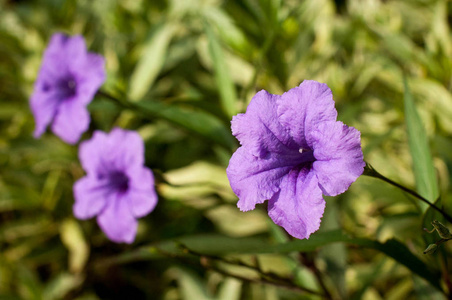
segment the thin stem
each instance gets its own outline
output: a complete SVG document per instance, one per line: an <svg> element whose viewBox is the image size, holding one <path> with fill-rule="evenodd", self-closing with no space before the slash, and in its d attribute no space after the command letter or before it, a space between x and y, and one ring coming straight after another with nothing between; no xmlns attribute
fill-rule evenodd
<svg viewBox="0 0 452 300"><path fill-rule="evenodd" d="M326 300L327 299L333 299L333 298L328 289L324 281L322 273L320 271L315 264L313 257L310 257L308 254L299 252L300 258L300 262L306 266L308 268L309 268L316 278L319 284L325 295Z"/></svg>
<svg viewBox="0 0 452 300"><path fill-rule="evenodd" d="M97 91L97 95L109 100L118 106L125 109L129 109L141 114L146 118L150 118L154 117L155 113L155 112L149 110L133 102L129 101L126 99L118 98L109 93L102 90Z"/></svg>
<svg viewBox="0 0 452 300"><path fill-rule="evenodd" d="M423 197L414 191L397 183L386 177L377 172L370 164L366 163L366 164L363 175L367 175L368 176L377 178L382 180L394 186L415 197L428 205L432 208L441 213L448 222L452 223L452 217L440 208Z"/></svg>
<svg viewBox="0 0 452 300"><path fill-rule="evenodd" d="M314 258L306 253L302 252L299 252L297 256L299 263L304 266L308 268L312 273L316 279L320 287L323 291L324 295L322 296L326 299L333 299L332 295L331 294L328 289L327 285L325 283L323 276L321 272L317 267L314 261ZM296 239L288 233L286 232L287 235L290 241Z"/></svg>
<svg viewBox="0 0 452 300"><path fill-rule="evenodd" d="M323 295L305 288L295 285L288 284L284 282L277 282L265 279L266 278L254 279L245 277L227 272L211 265L207 265L206 263L203 264L203 268L204 267L218 273L223 275L241 280L259 284L267 284L292 290L294 291L307 293L323 297Z"/></svg>
<svg viewBox="0 0 452 300"><path fill-rule="evenodd" d="M200 263L205 269L214 271L223 275L245 281L261 284L266 284L289 289L294 291L301 292L324 297L324 295L316 291L295 284L288 278L281 277L276 274L262 271L259 267L249 265L237 260L227 260L221 257L203 254L191 250L183 245L178 245L187 253L196 256L200 258ZM229 273L210 263L210 261L217 261L233 265L245 267L254 270L260 275L259 279L255 279L246 277L231 273ZM176 254L169 253L158 248L157 249L161 254L190 263L187 258Z"/></svg>
<svg viewBox="0 0 452 300"><path fill-rule="evenodd" d="M296 290L301 290L307 293L316 295L323 296L322 294L316 291L298 285L294 285L290 278L282 277L274 273L268 272L263 271L259 266L253 266L245 263L239 260L228 260L222 257L211 255L202 254L192 250L188 248L184 245L180 245L184 251L195 256L198 256L204 259L202 261L206 262L206 259L214 260L225 263L239 266L243 267L248 268L259 273L263 282L272 284L273 283L278 282L279 285ZM243 280L243 277L239 278ZM250 280L245 278L244 280Z"/></svg>

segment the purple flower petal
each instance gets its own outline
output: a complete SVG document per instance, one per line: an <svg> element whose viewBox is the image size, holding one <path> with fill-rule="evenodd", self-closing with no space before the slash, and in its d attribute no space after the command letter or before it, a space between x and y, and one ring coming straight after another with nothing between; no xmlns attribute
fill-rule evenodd
<svg viewBox="0 0 452 300"><path fill-rule="evenodd" d="M359 131L336 120L337 114L331 92L327 85L312 81L304 81L300 86L292 89L280 96L270 94L264 91L259 92L252 100L245 114L240 114L232 119L232 131L242 145L231 157L227 171L231 187L239 199L237 206L243 211L254 209L256 204L269 200L269 215L275 223L285 228L288 233L298 238L307 238L319 228L325 205L322 194L336 195L345 191L363 172L364 163L360 143Z"/></svg>
<svg viewBox="0 0 452 300"><path fill-rule="evenodd" d="M72 67L75 71L74 74L84 74L84 76L79 76L78 81L80 83L77 91L80 101L86 105L90 102L101 85L102 85L106 78L105 71L105 59L100 55L92 53L87 53L84 61L82 65L78 66ZM88 69L91 71L88 75L83 72Z"/></svg>
<svg viewBox="0 0 452 300"><path fill-rule="evenodd" d="M268 211L269 215L276 224L281 226L291 235L300 239L309 238L310 234L319 229L325 206L325 202L322 196L322 192L318 185L318 181L315 174L307 167L300 170L293 169L283 178L280 184L280 192L276 193L269 201Z"/></svg>
<svg viewBox="0 0 452 300"><path fill-rule="evenodd" d="M53 35L44 53L41 67L34 88L30 103L36 122L35 137L39 137L48 125L52 124L52 129L55 134L65 141L72 144L76 143L89 124L89 115L86 109L86 105L91 102L96 92L105 80L105 63L102 56L87 52L83 36L71 37L58 33Z"/></svg>
<svg viewBox="0 0 452 300"><path fill-rule="evenodd" d="M309 132L314 129L318 123L326 121L336 121L337 115L331 91L326 84L320 83L310 80L305 80L297 87L290 90L279 97L277 102L278 106L277 109L278 119L281 124L300 147L307 147L306 142L305 133Z"/></svg>
<svg viewBox="0 0 452 300"><path fill-rule="evenodd" d="M239 198L238 206L242 212L254 209L256 204L262 203L266 200L271 198L275 193L279 191L279 184L283 176L293 167L292 162L283 161L274 156L271 156L265 159L260 159L246 151L246 148L242 146L235 152L230 160L229 165L226 171L231 186L234 192Z"/></svg>
<svg viewBox="0 0 452 300"><path fill-rule="evenodd" d="M108 135L101 131L95 131L91 139L87 141L82 142L79 147L79 159L84 170L89 174L97 174L98 167L102 166L102 159L104 156L104 152L105 148L108 143Z"/></svg>
<svg viewBox="0 0 452 300"><path fill-rule="evenodd" d="M319 125L317 129L310 134L316 160L313 164L313 169L316 173L321 187L325 195L331 196L335 196L346 191L349 187L363 172L365 164L363 158L360 142L360 132L353 127L349 127L341 122L326 122Z"/></svg>
<svg viewBox="0 0 452 300"><path fill-rule="evenodd" d="M74 194L76 202L74 206L74 213L77 217L86 218L96 215L98 216L98 222L102 229L112 241L131 243L135 237L137 226L136 218L145 216L155 208L157 201L157 196L155 191L153 173L144 166L144 142L136 132L115 128L108 134L96 130L91 139L82 143L79 149L79 158L88 175L79 181L74 187ZM101 210L97 207L97 202L104 203ZM91 202L96 208L89 208Z"/></svg>
<svg viewBox="0 0 452 300"><path fill-rule="evenodd" d="M37 93L32 96L30 103L32 112L34 116L36 125L33 136L38 139L45 131L47 127L52 121L58 109L58 102L51 97L47 97L43 96L39 93Z"/></svg>
<svg viewBox="0 0 452 300"><path fill-rule="evenodd" d="M144 144L139 134L135 132L114 128L109 135L97 130L91 139L80 144L79 157L84 169L89 173L97 173L99 167L106 169L112 168L120 170L126 170L131 167L140 166L144 165ZM111 162L107 164L104 158L108 157Z"/></svg>
<svg viewBox="0 0 452 300"><path fill-rule="evenodd" d="M231 123L232 133L251 154L261 158L265 157L269 152L280 153L284 153L292 149L298 149L294 142L279 123L274 121L277 119L276 110L276 104L277 100L280 96L270 94L263 89L254 96L249 105L245 114L241 114L234 116Z"/></svg>
<svg viewBox="0 0 452 300"><path fill-rule="evenodd" d="M110 148L109 146L110 155L114 158L115 164L118 168L125 169L131 166L140 166L144 164L144 144L142 139L140 135L133 131L126 131L118 128L114 128L110 133L109 140Z"/></svg>
<svg viewBox="0 0 452 300"><path fill-rule="evenodd" d="M73 208L74 214L77 218L82 219L88 219L93 217L100 213L105 206L107 201L108 195L111 193L105 185L104 183L100 182L95 178L91 178L87 176L82 178L75 183L73 188L75 201Z"/></svg>
<svg viewBox="0 0 452 300"><path fill-rule="evenodd" d="M88 111L85 107L78 103L74 101L67 101L60 104L58 110L54 118L52 126L52 131L64 141L69 144L75 144L79 140L81 135L88 129L90 120Z"/></svg>
<svg viewBox="0 0 452 300"><path fill-rule="evenodd" d="M58 40L60 44L60 47L65 49L66 53L63 54L66 59L69 58L68 63L69 66L75 66L80 64L84 62L86 58L87 50L83 36L77 35L71 37L60 34Z"/></svg>
<svg viewBox="0 0 452 300"><path fill-rule="evenodd" d="M111 198L107 206L98 217L97 220L100 227L110 240L118 243L123 242L131 244L134 240L136 235L138 224L129 207L129 203L126 197L117 194L116 197Z"/></svg>
<svg viewBox="0 0 452 300"><path fill-rule="evenodd" d="M48 46L45 52L45 59L47 59L55 61L59 59L69 58L77 60L83 57L83 56L86 51L86 46L83 37L80 35L73 36L71 37L65 34L61 33L56 33L52 35L52 36ZM63 53L61 50L63 47L67 52Z"/></svg>
<svg viewBox="0 0 452 300"><path fill-rule="evenodd" d="M129 205L132 212L135 217L139 218L145 216L155 209L157 202L157 195L154 188L154 178L152 172L146 168L141 167L132 170L128 172L130 180L130 189L127 196L129 199Z"/></svg>

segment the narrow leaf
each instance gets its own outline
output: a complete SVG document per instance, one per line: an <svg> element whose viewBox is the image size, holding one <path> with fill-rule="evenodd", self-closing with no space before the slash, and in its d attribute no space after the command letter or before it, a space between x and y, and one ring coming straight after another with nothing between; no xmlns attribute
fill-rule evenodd
<svg viewBox="0 0 452 300"><path fill-rule="evenodd" d="M177 270L181 296L183 300L199 299L200 300L213 300L212 296L208 294L207 289L205 285L199 276L198 276L193 272L187 269L178 268Z"/></svg>
<svg viewBox="0 0 452 300"><path fill-rule="evenodd" d="M269 244L267 240L256 238L233 238L216 235L203 235L187 236L145 247L138 249L134 252L124 254L113 259L109 259L107 263L125 263L130 261L156 259L162 255L181 256L186 255L191 252L199 254L210 255L243 254L258 254L271 253L278 254L294 252L308 252L313 251L323 246L339 242L373 249L378 251L393 259L400 264L406 267L415 274L424 279L437 289L441 291L440 276L416 256L403 244L393 239L384 243L364 238L352 238L344 234L339 230L317 233L308 239L300 240L296 240L282 244Z"/></svg>
<svg viewBox="0 0 452 300"><path fill-rule="evenodd" d="M73 273L80 273L83 269L88 260L89 256L89 248L83 235L82 230L77 222L73 218L69 218L61 224L60 230L60 234L62 242L65 245L69 252L69 270Z"/></svg>
<svg viewBox="0 0 452 300"><path fill-rule="evenodd" d="M235 148L235 143L229 129L217 118L209 113L180 106L170 105L155 101L148 101L135 104L134 108L149 117L159 117L165 119L190 131L198 134L228 148Z"/></svg>
<svg viewBox="0 0 452 300"><path fill-rule="evenodd" d="M416 296L416 299L421 300L444 300L445 298L443 294L439 291L435 289L422 280L418 277L418 276L414 275L412 276L413 284Z"/></svg>
<svg viewBox="0 0 452 300"><path fill-rule="evenodd" d="M232 80L227 67L224 56L222 48L217 38L211 28L206 23L205 30L209 43L209 50L214 66L215 77L218 88L220 95L221 103L223 110L229 118L236 114L236 99L237 99L235 87Z"/></svg>
<svg viewBox="0 0 452 300"><path fill-rule="evenodd" d="M219 7L215 6L208 6L203 11L203 15L210 24L215 24L215 28L218 29L218 34L220 39L225 42L228 46L238 51L247 56L252 54L252 47L246 37L241 28L237 26L232 18L223 10Z"/></svg>
<svg viewBox="0 0 452 300"><path fill-rule="evenodd" d="M83 279L80 275L76 275L67 273L62 273L57 276L53 278L47 283L45 288L43 291L43 299L53 300L54 299L64 299L69 293L71 291L75 289L80 286L83 281Z"/></svg>
<svg viewBox="0 0 452 300"><path fill-rule="evenodd" d="M408 268L410 271L422 278L423 278L433 286L439 290L441 290L440 279L440 274L437 274L430 270L428 266L416 256L412 254L406 246L400 242L394 239L389 240L384 243L367 239L351 239L350 243L365 247L370 248L377 250L394 259L394 260Z"/></svg>
<svg viewBox="0 0 452 300"><path fill-rule="evenodd" d="M137 64L131 77L128 98L133 101L138 101L144 96L153 84L164 65L168 47L175 31L176 26L171 23L166 23L155 30L144 46L141 56Z"/></svg>
<svg viewBox="0 0 452 300"><path fill-rule="evenodd" d="M272 246L267 246L257 249L255 253L280 253L296 251L299 252L313 251L322 246L337 242L343 242L377 250L392 258L399 263L405 266L412 272L425 279L433 286L439 290L441 290L440 279L439 274L435 274L426 264L413 254L409 250L405 245L393 239L384 243L364 238L350 238L340 232L335 230L328 232L315 234L309 240L297 240L284 244ZM246 249L249 251L252 249Z"/></svg>
<svg viewBox="0 0 452 300"><path fill-rule="evenodd" d="M241 295L242 285L243 284L240 280L233 278L226 278L223 283L219 289L218 296L217 295L218 300L239 300Z"/></svg>
<svg viewBox="0 0 452 300"><path fill-rule="evenodd" d="M404 79L405 92L404 94L405 114L408 136L408 140L413 163L414 175L415 175L417 191L424 197L432 202L435 201L439 194L437 181L432 158L430 151L427 137L421 120L416 109L413 98L405 78ZM423 203L420 203L421 207L424 211L427 209L427 205Z"/></svg>

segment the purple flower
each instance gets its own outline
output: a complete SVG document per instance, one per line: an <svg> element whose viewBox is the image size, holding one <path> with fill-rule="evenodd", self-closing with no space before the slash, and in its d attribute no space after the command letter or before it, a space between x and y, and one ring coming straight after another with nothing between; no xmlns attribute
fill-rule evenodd
<svg viewBox="0 0 452 300"><path fill-rule="evenodd" d="M96 92L105 80L104 58L100 55L87 52L84 40L82 36L69 37L61 33L57 33L52 36L50 43L45 51L42 63L30 102L36 125L33 137L38 138L44 133L48 125L52 123L52 131L63 140L68 143L73 144L78 141L82 133L88 129L90 119L86 106L93 98Z"/></svg>
<svg viewBox="0 0 452 300"><path fill-rule="evenodd" d="M253 210L256 204L269 200L268 212L273 221L284 228L288 233L297 238L307 238L319 228L325 205L322 195L334 196L344 192L362 173L365 165L361 148L359 131L336 120L337 116L331 91L326 84L306 80L298 87L292 89L282 95L274 95L262 90L254 96L245 113L232 117L232 131L241 144L230 160L227 173L232 189L239 198L238 207L243 211Z"/></svg>
<svg viewBox="0 0 452 300"><path fill-rule="evenodd" d="M76 182L74 186L74 193L75 203L73 208L75 216L80 219L86 219L96 216L99 225L111 241L132 243L135 237L138 223L136 219L149 214L154 208L157 202L157 197L154 187L154 178L151 170L144 166L144 144L141 138L136 132L115 128L108 134L97 130L91 139L82 143L79 149L79 158L87 175Z"/></svg>

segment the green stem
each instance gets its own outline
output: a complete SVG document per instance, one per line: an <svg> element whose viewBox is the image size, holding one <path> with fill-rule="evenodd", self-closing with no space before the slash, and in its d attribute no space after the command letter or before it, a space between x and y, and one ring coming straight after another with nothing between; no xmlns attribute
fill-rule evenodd
<svg viewBox="0 0 452 300"><path fill-rule="evenodd" d="M423 197L414 191L397 183L386 177L377 172L370 164L366 162L366 166L365 166L363 175L367 175L368 176L377 178L382 180L394 186L415 197L428 205L433 209L434 209L443 215L446 220L451 223L452 223L452 217L440 208Z"/></svg>
<svg viewBox="0 0 452 300"><path fill-rule="evenodd" d="M262 270L259 266L254 266L250 265L238 260L225 259L225 258L217 256L199 253L190 249L181 243L179 246L186 252L192 255L200 257L202 262L202 258L210 260L243 267L250 269L258 273L260 278L261 282L275 285L287 288L294 290L303 292L318 296L325 297L323 294L309 288L304 287L296 284L290 279L292 278L281 277L275 273L266 272ZM221 273L228 276L235 277L242 280L249 281L251 280L246 277L238 277L235 275L228 273ZM205 263L204 267L211 267L213 266ZM216 269L217 272L222 271L221 269Z"/></svg>
<svg viewBox="0 0 452 300"><path fill-rule="evenodd" d="M324 293L324 298L327 299L333 299L333 298L327 287L322 274L316 265L314 259L311 255L312 254L304 253L300 252L299 255L300 258L300 262L308 268L313 274L317 280L317 281Z"/></svg>
<svg viewBox="0 0 452 300"><path fill-rule="evenodd" d="M101 96L125 108L133 108L133 104L128 101L124 101L119 99L112 95L104 91L100 90L98 90L97 95Z"/></svg>
<svg viewBox="0 0 452 300"><path fill-rule="evenodd" d="M114 96L111 94L107 92L102 90L98 90L97 95L109 100L116 105L122 108L132 110L138 113L140 113L144 116L148 118L156 116L155 115L155 113L144 108L134 103L129 101L126 98L125 100L121 98Z"/></svg>

